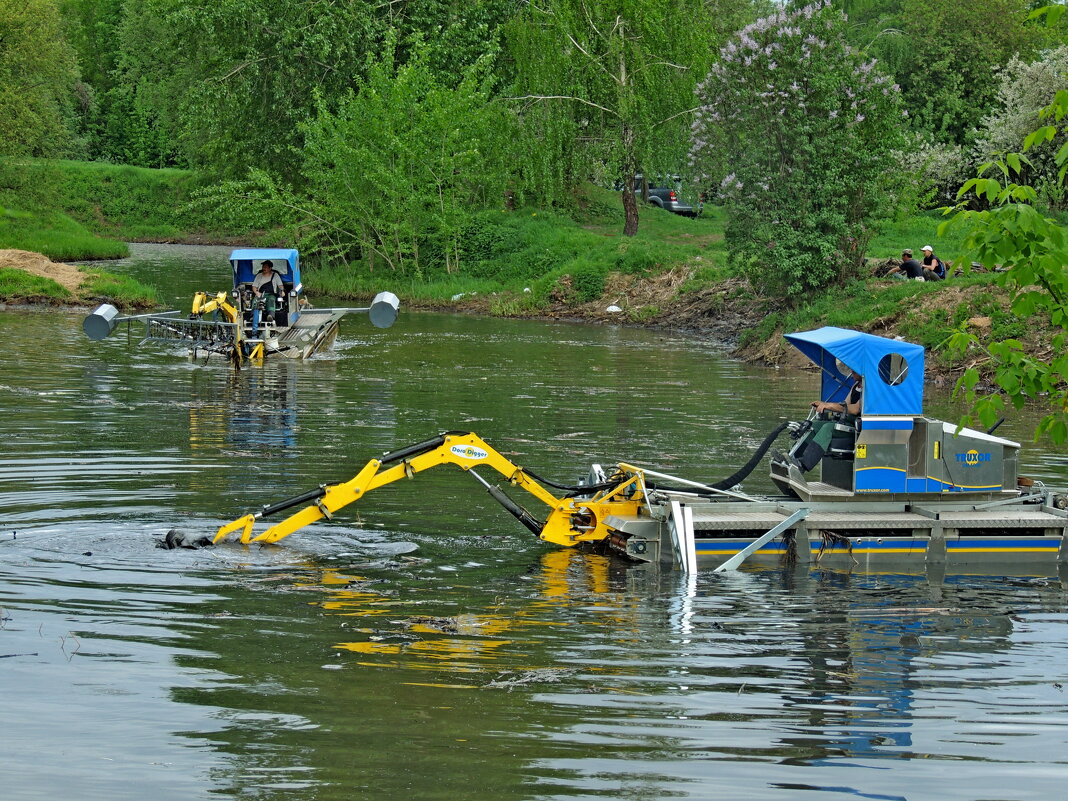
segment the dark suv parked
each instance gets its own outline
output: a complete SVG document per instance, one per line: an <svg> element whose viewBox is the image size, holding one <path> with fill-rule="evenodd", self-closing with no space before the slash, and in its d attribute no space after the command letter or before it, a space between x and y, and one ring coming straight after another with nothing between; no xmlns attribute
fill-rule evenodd
<svg viewBox="0 0 1068 801"><path fill-rule="evenodd" d="M667 181L650 182L648 189L648 201L653 205L683 216L694 217L698 216L701 212L703 205L699 200L696 208L682 201L679 196L677 190L680 180L679 176L670 176L670 182L675 186L669 186ZM641 199L643 178L639 174L635 179L634 192Z"/></svg>

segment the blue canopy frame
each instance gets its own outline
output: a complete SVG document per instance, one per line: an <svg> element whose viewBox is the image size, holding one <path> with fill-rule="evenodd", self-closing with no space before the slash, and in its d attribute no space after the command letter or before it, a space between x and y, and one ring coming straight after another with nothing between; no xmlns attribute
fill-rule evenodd
<svg viewBox="0 0 1068 801"><path fill-rule="evenodd" d="M863 415L919 415L923 414L924 348L915 344L836 327L824 327L815 330L784 335L786 339L821 369L821 401L840 402L844 400L852 383L847 372L840 371L838 361L863 377Z"/></svg>
<svg viewBox="0 0 1068 801"><path fill-rule="evenodd" d="M274 272L278 273L284 285L292 288L301 284L300 274L299 255L297 249L265 248L247 248L245 249L236 249L229 255L234 275L234 287L253 281L263 261L270 260Z"/></svg>

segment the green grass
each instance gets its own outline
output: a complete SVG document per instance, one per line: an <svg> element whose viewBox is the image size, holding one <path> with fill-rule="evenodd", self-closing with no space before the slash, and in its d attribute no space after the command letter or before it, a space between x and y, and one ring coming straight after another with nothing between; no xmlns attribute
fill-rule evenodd
<svg viewBox="0 0 1068 801"><path fill-rule="evenodd" d="M101 301L107 301L120 308L150 308L158 304L157 290L153 287L147 286L127 276L121 276L97 270L88 272L88 278L82 287L81 293L83 297Z"/></svg>
<svg viewBox="0 0 1068 801"><path fill-rule="evenodd" d="M361 299L386 288L407 300L434 305L446 303L457 295L497 295L491 303L498 314L534 313L557 301L575 305L599 299L611 273L641 276L654 276L681 264L703 263L710 271L699 280L711 280L722 273L716 266L722 259L722 221L715 210L708 218L688 219L647 205L640 208L639 233L633 237L622 236L623 216L619 193L588 186L579 198L580 210L572 216L540 209L523 208L512 211L491 210L478 213L461 238L461 271L450 274L425 251L419 275L401 275L380 267L371 274L364 263L306 269L305 282L313 293Z"/></svg>
<svg viewBox="0 0 1068 801"><path fill-rule="evenodd" d="M918 258L923 245L932 245L937 256L957 263L963 253L962 232L958 227L952 227L942 238L937 235L938 227L948 219L939 212L932 211L917 214L901 220L889 221L880 224L876 235L870 242L867 256L878 259L899 258L905 248L911 249Z"/></svg>
<svg viewBox="0 0 1068 801"><path fill-rule="evenodd" d="M156 290L125 276L120 276L97 270L86 272L86 279L77 294L71 292L52 279L38 276L20 269L0 267L0 300L17 303L38 303L42 302L67 303L109 302L121 309L136 309L151 308L157 304Z"/></svg>
<svg viewBox="0 0 1068 801"><path fill-rule="evenodd" d="M98 237L67 215L60 212L36 212L2 208L0 212L0 248L22 250L41 253L55 261L118 258L128 255L128 248L124 242Z"/></svg>
<svg viewBox="0 0 1068 801"><path fill-rule="evenodd" d="M759 324L744 335L742 345L769 339L779 330L791 331L805 330L824 325L865 330L876 320L892 321L897 329L906 332L909 341L931 348L938 346L963 322L974 316L989 316L998 334L1021 329L1024 324L1003 307L1003 295L994 285L996 278L993 274L974 274L941 282L898 281L890 279L859 279L828 291L792 309L771 310ZM966 302L949 305L938 297L951 287L986 288L977 294L968 293Z"/></svg>
<svg viewBox="0 0 1068 801"><path fill-rule="evenodd" d="M172 169L153 169L100 163L54 160L0 158L0 209L5 209L0 224L0 246L37 251L56 259L96 259L125 255L123 241L173 241L177 240L214 241L240 236L252 241L262 241L266 235L257 229L270 228L272 222L259 219L240 219L206 204L193 202L206 181L195 172Z"/></svg>
<svg viewBox="0 0 1068 801"><path fill-rule="evenodd" d="M70 302L74 297L69 291L56 282L50 279L34 275L18 269L0 267L0 298L8 302L39 302L43 301L64 302Z"/></svg>

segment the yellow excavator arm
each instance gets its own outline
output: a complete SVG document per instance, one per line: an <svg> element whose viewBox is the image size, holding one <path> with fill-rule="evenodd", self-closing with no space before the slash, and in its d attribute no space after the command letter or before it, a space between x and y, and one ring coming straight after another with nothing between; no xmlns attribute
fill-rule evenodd
<svg viewBox="0 0 1068 801"><path fill-rule="evenodd" d="M335 512L358 500L371 491L401 479L443 464L454 464L475 477L498 502L541 539L564 546L604 540L613 535L604 520L610 515L636 515L645 501L641 473L623 472L600 484L581 488L582 497L556 497L543 486L544 482L505 458L477 435L470 432L446 432L433 439L370 460L356 476L344 483L328 485L263 508L260 512L246 515L219 528L213 541L217 542L239 530L241 542L274 543L304 527L323 519L332 519ZM507 479L509 483L530 493L550 509L545 522L538 520L496 486L492 485L473 469L482 466L492 468ZM254 537L254 526L259 519L307 503L305 507Z"/></svg>
<svg viewBox="0 0 1068 801"><path fill-rule="evenodd" d="M229 303L227 292L223 291L211 296L201 290L194 294L192 305L192 314L198 317L217 311L221 312L228 322L233 323L237 322L238 312L236 308Z"/></svg>

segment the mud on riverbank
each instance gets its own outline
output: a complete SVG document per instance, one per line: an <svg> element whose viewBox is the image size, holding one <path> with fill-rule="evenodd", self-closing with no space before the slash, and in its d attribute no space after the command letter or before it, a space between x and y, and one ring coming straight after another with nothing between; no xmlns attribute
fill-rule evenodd
<svg viewBox="0 0 1068 801"><path fill-rule="evenodd" d="M756 340L750 335L770 314L782 310L782 301L764 297L744 278L733 277L696 291L685 290L692 273L684 266L669 272L650 277L615 275L607 282L605 294L597 301L573 306L563 300L536 312L507 315L584 321L688 332L718 345L735 358L746 362L810 370L813 365L785 341L781 327ZM876 335L916 342L920 326L950 332L949 316L963 308L964 324L983 342L997 339L994 319L975 310L994 306L1002 316L1011 316L1007 292L993 284L955 284L952 279L931 292L920 293L902 300L892 311L876 316L858 328ZM993 388L993 364L982 350L956 359L928 342L926 372L928 383L952 387L963 372L972 367L979 369L984 387ZM1048 361L1052 355L1049 344L1053 327L1033 318L1018 336L1030 354ZM498 313L509 305L495 296L468 296L436 307L485 314ZM872 293L898 285L893 279L872 278L863 286ZM827 322L816 314L799 328L818 328Z"/></svg>

